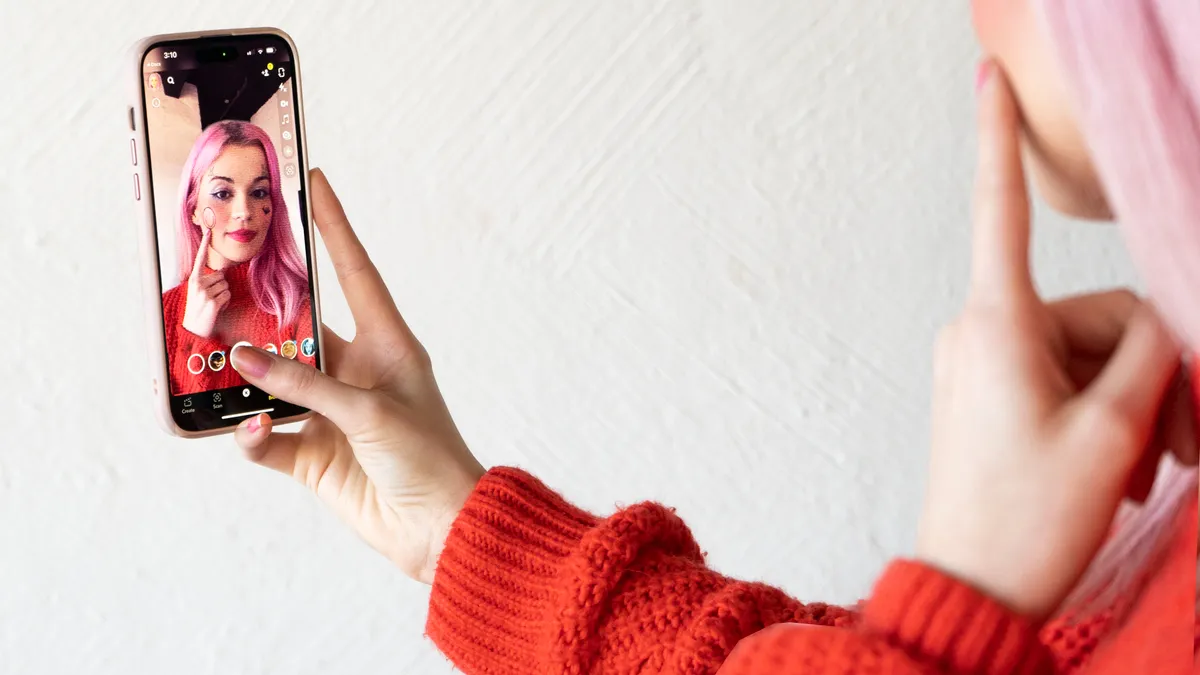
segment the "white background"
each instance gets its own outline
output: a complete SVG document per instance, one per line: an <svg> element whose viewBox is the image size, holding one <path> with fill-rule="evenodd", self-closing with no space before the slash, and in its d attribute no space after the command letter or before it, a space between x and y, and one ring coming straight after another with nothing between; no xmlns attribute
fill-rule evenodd
<svg viewBox="0 0 1200 675"><path fill-rule="evenodd" d="M136 63L122 50L143 34L231 25L279 25L297 41L307 97L309 147L314 164L324 167L414 328L428 345L447 397L471 446L485 463L523 465L591 510L653 498L678 508L721 572L777 584L806 600L852 602L865 594L887 557L910 550L926 465L929 345L962 298L967 259L976 53L965 2L772 1L398 2L0 2L0 312L8 354L0 368L0 673L444 673L451 669L422 636L427 590L399 576L296 485L242 461L231 440L173 441L157 429L150 410L124 96ZM1043 288L1052 293L1131 281L1130 269L1113 228L1066 223L1041 213L1035 255ZM324 256L321 268L327 322L349 334L349 316Z"/></svg>

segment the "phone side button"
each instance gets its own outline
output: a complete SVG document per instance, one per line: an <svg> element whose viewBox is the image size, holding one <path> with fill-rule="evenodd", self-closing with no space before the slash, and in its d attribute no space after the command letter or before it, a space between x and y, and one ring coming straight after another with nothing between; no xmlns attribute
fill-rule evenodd
<svg viewBox="0 0 1200 675"><path fill-rule="evenodd" d="M134 195L135 201L140 201L141 197L140 188L140 183L138 175L134 173L133 177L134 185Z"/></svg>
<svg viewBox="0 0 1200 675"><path fill-rule="evenodd" d="M131 138L131 161L133 166L137 166L136 140Z"/></svg>

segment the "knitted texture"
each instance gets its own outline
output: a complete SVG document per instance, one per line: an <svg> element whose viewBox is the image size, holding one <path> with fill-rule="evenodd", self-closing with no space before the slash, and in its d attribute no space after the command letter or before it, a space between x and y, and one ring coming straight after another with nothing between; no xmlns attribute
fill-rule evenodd
<svg viewBox="0 0 1200 675"><path fill-rule="evenodd" d="M850 628L855 619L848 610L820 603L805 605L768 586L729 579L705 567L702 554L683 522L672 511L655 504L639 504L603 520L573 507L535 479L515 469L492 469L480 482L454 524L437 567L426 632L463 673L511 674L586 673L714 673L740 639L781 621Z"/></svg>
<svg viewBox="0 0 1200 675"><path fill-rule="evenodd" d="M1079 623L1062 616L1043 627L1013 613L980 592L918 562L899 560L888 566L860 614L824 603L803 604L768 586L734 580L708 569L693 537L673 511L653 503L635 505L604 520L576 508L528 474L512 468L496 468L481 480L451 529L434 578L426 633L465 675L540 675L564 673L728 675L807 674L869 675L879 673L1014 675L1049 673L1172 673L1168 670L1123 670L1122 666L1163 650L1162 639L1173 635L1174 615L1159 615L1148 602L1166 602L1178 594L1179 585L1165 574L1157 575L1132 616L1138 623L1114 628L1101 614ZM1189 541L1194 566L1195 518L1172 552L1171 564L1186 564Z"/></svg>
<svg viewBox="0 0 1200 675"><path fill-rule="evenodd" d="M244 385L245 381L227 362L233 344L244 341L262 349L270 343L281 352L286 341L295 341L297 360L315 366L315 357L306 357L300 350L301 342L314 334L309 298L302 301L294 325L279 327L277 317L261 310L256 304L251 293L249 275L249 264L240 264L224 270L225 279L229 284L231 299L221 311L211 337L204 339L182 328L187 299L187 287L182 283L163 294L164 320L171 392L174 396ZM213 371L208 364L208 356L217 351L226 353L226 361L222 370ZM199 354L206 362L198 374L190 373L188 361L192 354ZM213 274L212 270L206 268L205 274Z"/></svg>
<svg viewBox="0 0 1200 675"><path fill-rule="evenodd" d="M1197 501L1193 497L1188 508L1178 514L1171 526L1173 534L1167 555L1145 588L1134 600L1128 616L1117 626L1099 627L1105 631L1104 639L1094 647L1095 652L1083 673L1090 675L1121 675L1147 673L1158 675L1181 675L1192 672L1196 614L1195 604L1197 557ZM1064 667L1062 672L1073 672Z"/></svg>

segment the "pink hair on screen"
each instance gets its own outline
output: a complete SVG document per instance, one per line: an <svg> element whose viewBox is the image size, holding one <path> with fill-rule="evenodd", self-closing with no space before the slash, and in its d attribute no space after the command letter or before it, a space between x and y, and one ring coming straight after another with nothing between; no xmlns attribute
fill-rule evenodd
<svg viewBox="0 0 1200 675"><path fill-rule="evenodd" d="M1149 296L1192 354L1200 350L1200 3L1196 0L1038 0L1043 21L1066 79L1090 152L1134 262L1143 276ZM1158 485L1144 507L1122 509L1112 535L1068 601L1068 608L1086 613L1112 606L1120 615L1127 607L1113 606L1137 592L1160 563L1174 533L1179 516L1197 496L1197 472L1167 458L1159 473Z"/></svg>
<svg viewBox="0 0 1200 675"><path fill-rule="evenodd" d="M264 130L249 122L234 120L225 120L211 125L202 132L194 144L182 171L179 224L177 251L180 283L186 283L196 257L201 239L200 227L193 222L200 181L227 146L257 146L262 149L267 162L272 206L270 223L262 249L250 262L249 273L251 292L258 309L277 317L280 327L292 324L302 304L309 295L307 267L296 245L282 191L278 159L273 144Z"/></svg>

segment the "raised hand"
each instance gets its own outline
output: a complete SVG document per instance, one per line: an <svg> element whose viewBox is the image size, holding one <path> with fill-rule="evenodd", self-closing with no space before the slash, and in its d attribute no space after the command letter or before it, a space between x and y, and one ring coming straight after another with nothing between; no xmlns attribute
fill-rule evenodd
<svg viewBox="0 0 1200 675"><path fill-rule="evenodd" d="M1181 369L1181 349L1150 305L1128 291L1109 291L1047 304L1038 294L1029 268L1030 206L1021 159L1019 113L1006 77L993 65L981 94L980 161L976 183L971 289L962 315L943 331L935 352L931 471L917 549L918 557L1005 603L1014 610L1040 620L1051 614L1074 586L1102 544L1123 497L1144 497L1167 441L1181 457L1194 453L1193 419L1184 389L1171 389Z"/></svg>
<svg viewBox="0 0 1200 675"><path fill-rule="evenodd" d="M231 299L231 291L223 273L219 271L211 274L203 274L208 255L215 215L211 208L204 208L203 215L202 237L193 266L187 282L187 297L182 323L182 327L191 333L202 338L210 338L221 311Z"/></svg>

